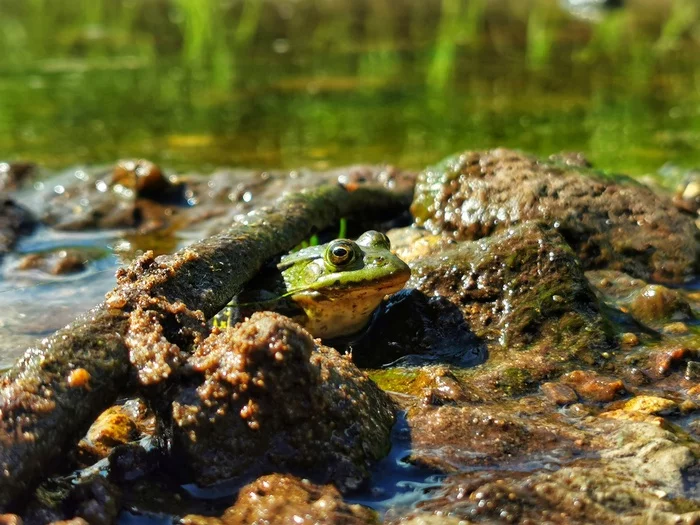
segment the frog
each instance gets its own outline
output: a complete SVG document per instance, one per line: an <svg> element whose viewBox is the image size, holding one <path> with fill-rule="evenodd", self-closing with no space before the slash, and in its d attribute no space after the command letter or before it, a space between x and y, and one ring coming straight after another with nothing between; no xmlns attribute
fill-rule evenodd
<svg viewBox="0 0 700 525"><path fill-rule="evenodd" d="M371 229L354 240L339 238L322 245L306 247L286 255L269 271L263 272L257 277L214 318L213 324L221 329L233 324L234 319L240 319L260 310L273 310L288 316L303 326L315 337L332 340L362 333L367 327L384 298L402 289L410 277L411 273L409 266L391 251L391 242L385 234Z"/></svg>

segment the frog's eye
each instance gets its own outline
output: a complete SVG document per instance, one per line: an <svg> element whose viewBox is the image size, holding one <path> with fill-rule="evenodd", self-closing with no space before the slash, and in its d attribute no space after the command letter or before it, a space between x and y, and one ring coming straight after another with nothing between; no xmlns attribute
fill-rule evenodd
<svg viewBox="0 0 700 525"><path fill-rule="evenodd" d="M361 235L357 240L357 244L367 247L382 247L387 249L391 249L391 244L389 238L383 233L374 230L370 230Z"/></svg>
<svg viewBox="0 0 700 525"><path fill-rule="evenodd" d="M353 261L355 257L356 251L351 241L343 240L337 240L332 242L331 242L326 250L325 258L328 263L334 266L339 266L346 265Z"/></svg>

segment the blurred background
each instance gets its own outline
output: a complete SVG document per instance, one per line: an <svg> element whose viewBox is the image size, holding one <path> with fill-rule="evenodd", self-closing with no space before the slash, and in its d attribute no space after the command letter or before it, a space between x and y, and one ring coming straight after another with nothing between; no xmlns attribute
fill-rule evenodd
<svg viewBox="0 0 700 525"><path fill-rule="evenodd" d="M547 155L560 150L581 150L599 167L637 174L652 173L668 160L684 166L700 165L700 3L696 0L628 0L617 8L603 8L598 0L0 0L0 160L29 160L52 168L110 162L122 157L145 157L171 168L205 170L221 164L260 168L309 166L319 168L358 162L387 162L418 169L458 150L504 145Z"/></svg>

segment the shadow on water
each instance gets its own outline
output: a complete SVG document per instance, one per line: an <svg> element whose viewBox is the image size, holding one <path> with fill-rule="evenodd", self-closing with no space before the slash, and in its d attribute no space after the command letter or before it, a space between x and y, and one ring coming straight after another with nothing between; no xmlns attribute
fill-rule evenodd
<svg viewBox="0 0 700 525"><path fill-rule="evenodd" d="M404 367L421 366L432 364L445 364L464 368L476 366L486 361L488 356L485 343L473 333L459 308L443 297L430 297L415 289L401 291L390 298L363 338L351 345L353 360L360 368L378 368L398 366Z"/></svg>
<svg viewBox="0 0 700 525"><path fill-rule="evenodd" d="M409 508L426 498L429 490L439 487L444 476L435 470L413 465L407 461L411 448L411 438L410 431L404 412L399 412L391 435L392 447L390 453L373 467L371 480L363 489L344 498L349 503L363 505L374 509L381 515L390 510ZM218 515L235 500L235 495L241 487L241 482L232 480L214 488L200 489L193 485L182 487L186 492L182 494L183 500L191 498L192 508L187 510L193 513L218 514L214 509L219 509ZM163 525L173 523L174 516L168 513L176 510L163 508L159 512L154 509L140 513L123 510L118 519L119 525Z"/></svg>
<svg viewBox="0 0 700 525"><path fill-rule="evenodd" d="M372 468L372 477L367 488L359 493L353 494L345 499L350 502L360 504L373 508L381 514L387 511L411 507L426 498L427 491L433 488L439 487L444 476L437 471L414 465L406 461L412 449L410 429L404 413L400 411L397 415L397 420L392 430L392 447L390 453Z"/></svg>

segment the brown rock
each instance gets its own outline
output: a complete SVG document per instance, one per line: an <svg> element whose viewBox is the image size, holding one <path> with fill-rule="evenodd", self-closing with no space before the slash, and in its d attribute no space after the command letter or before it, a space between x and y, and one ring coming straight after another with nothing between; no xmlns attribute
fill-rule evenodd
<svg viewBox="0 0 700 525"><path fill-rule="evenodd" d="M544 160L506 149L498 149L483 152L470 151L449 157L437 165L424 170L418 177L412 211L417 223L434 233L449 232L459 239L479 238L527 220L540 220L560 232L578 255L587 269L607 267L622 270L639 277L676 283L683 282L693 276L700 251L693 219L683 214L667 199L656 195L648 188L626 177Z"/></svg>
<svg viewBox="0 0 700 525"><path fill-rule="evenodd" d="M578 397L575 391L570 386L560 383L546 382L541 385L540 389L548 399L559 405L565 405L577 402L578 401Z"/></svg>
<svg viewBox="0 0 700 525"><path fill-rule="evenodd" d="M369 465L388 453L390 432L394 419L393 405L385 393L347 359L330 348L319 346L307 332L287 318L276 313L255 313L250 319L225 332L214 331L198 348L187 364L194 372L194 386L182 386L173 403L173 453L186 467L185 476L205 485L227 478L254 473L299 471L322 483L332 481L342 490L355 488L369 477Z"/></svg>
<svg viewBox="0 0 700 525"><path fill-rule="evenodd" d="M576 370L562 376L561 380L572 387L581 398L587 401L594 402L609 402L626 392L623 382L618 379L602 376L593 371Z"/></svg>
<svg viewBox="0 0 700 525"><path fill-rule="evenodd" d="M320 486L294 477L276 474L262 477L242 488L235 504L224 512L220 518L206 518L198 516L186 516L180 521L180 525L245 525L252 524L283 525L299 523L354 525L379 524L376 514L372 511L359 505L350 505L344 502L338 490L331 485Z"/></svg>

